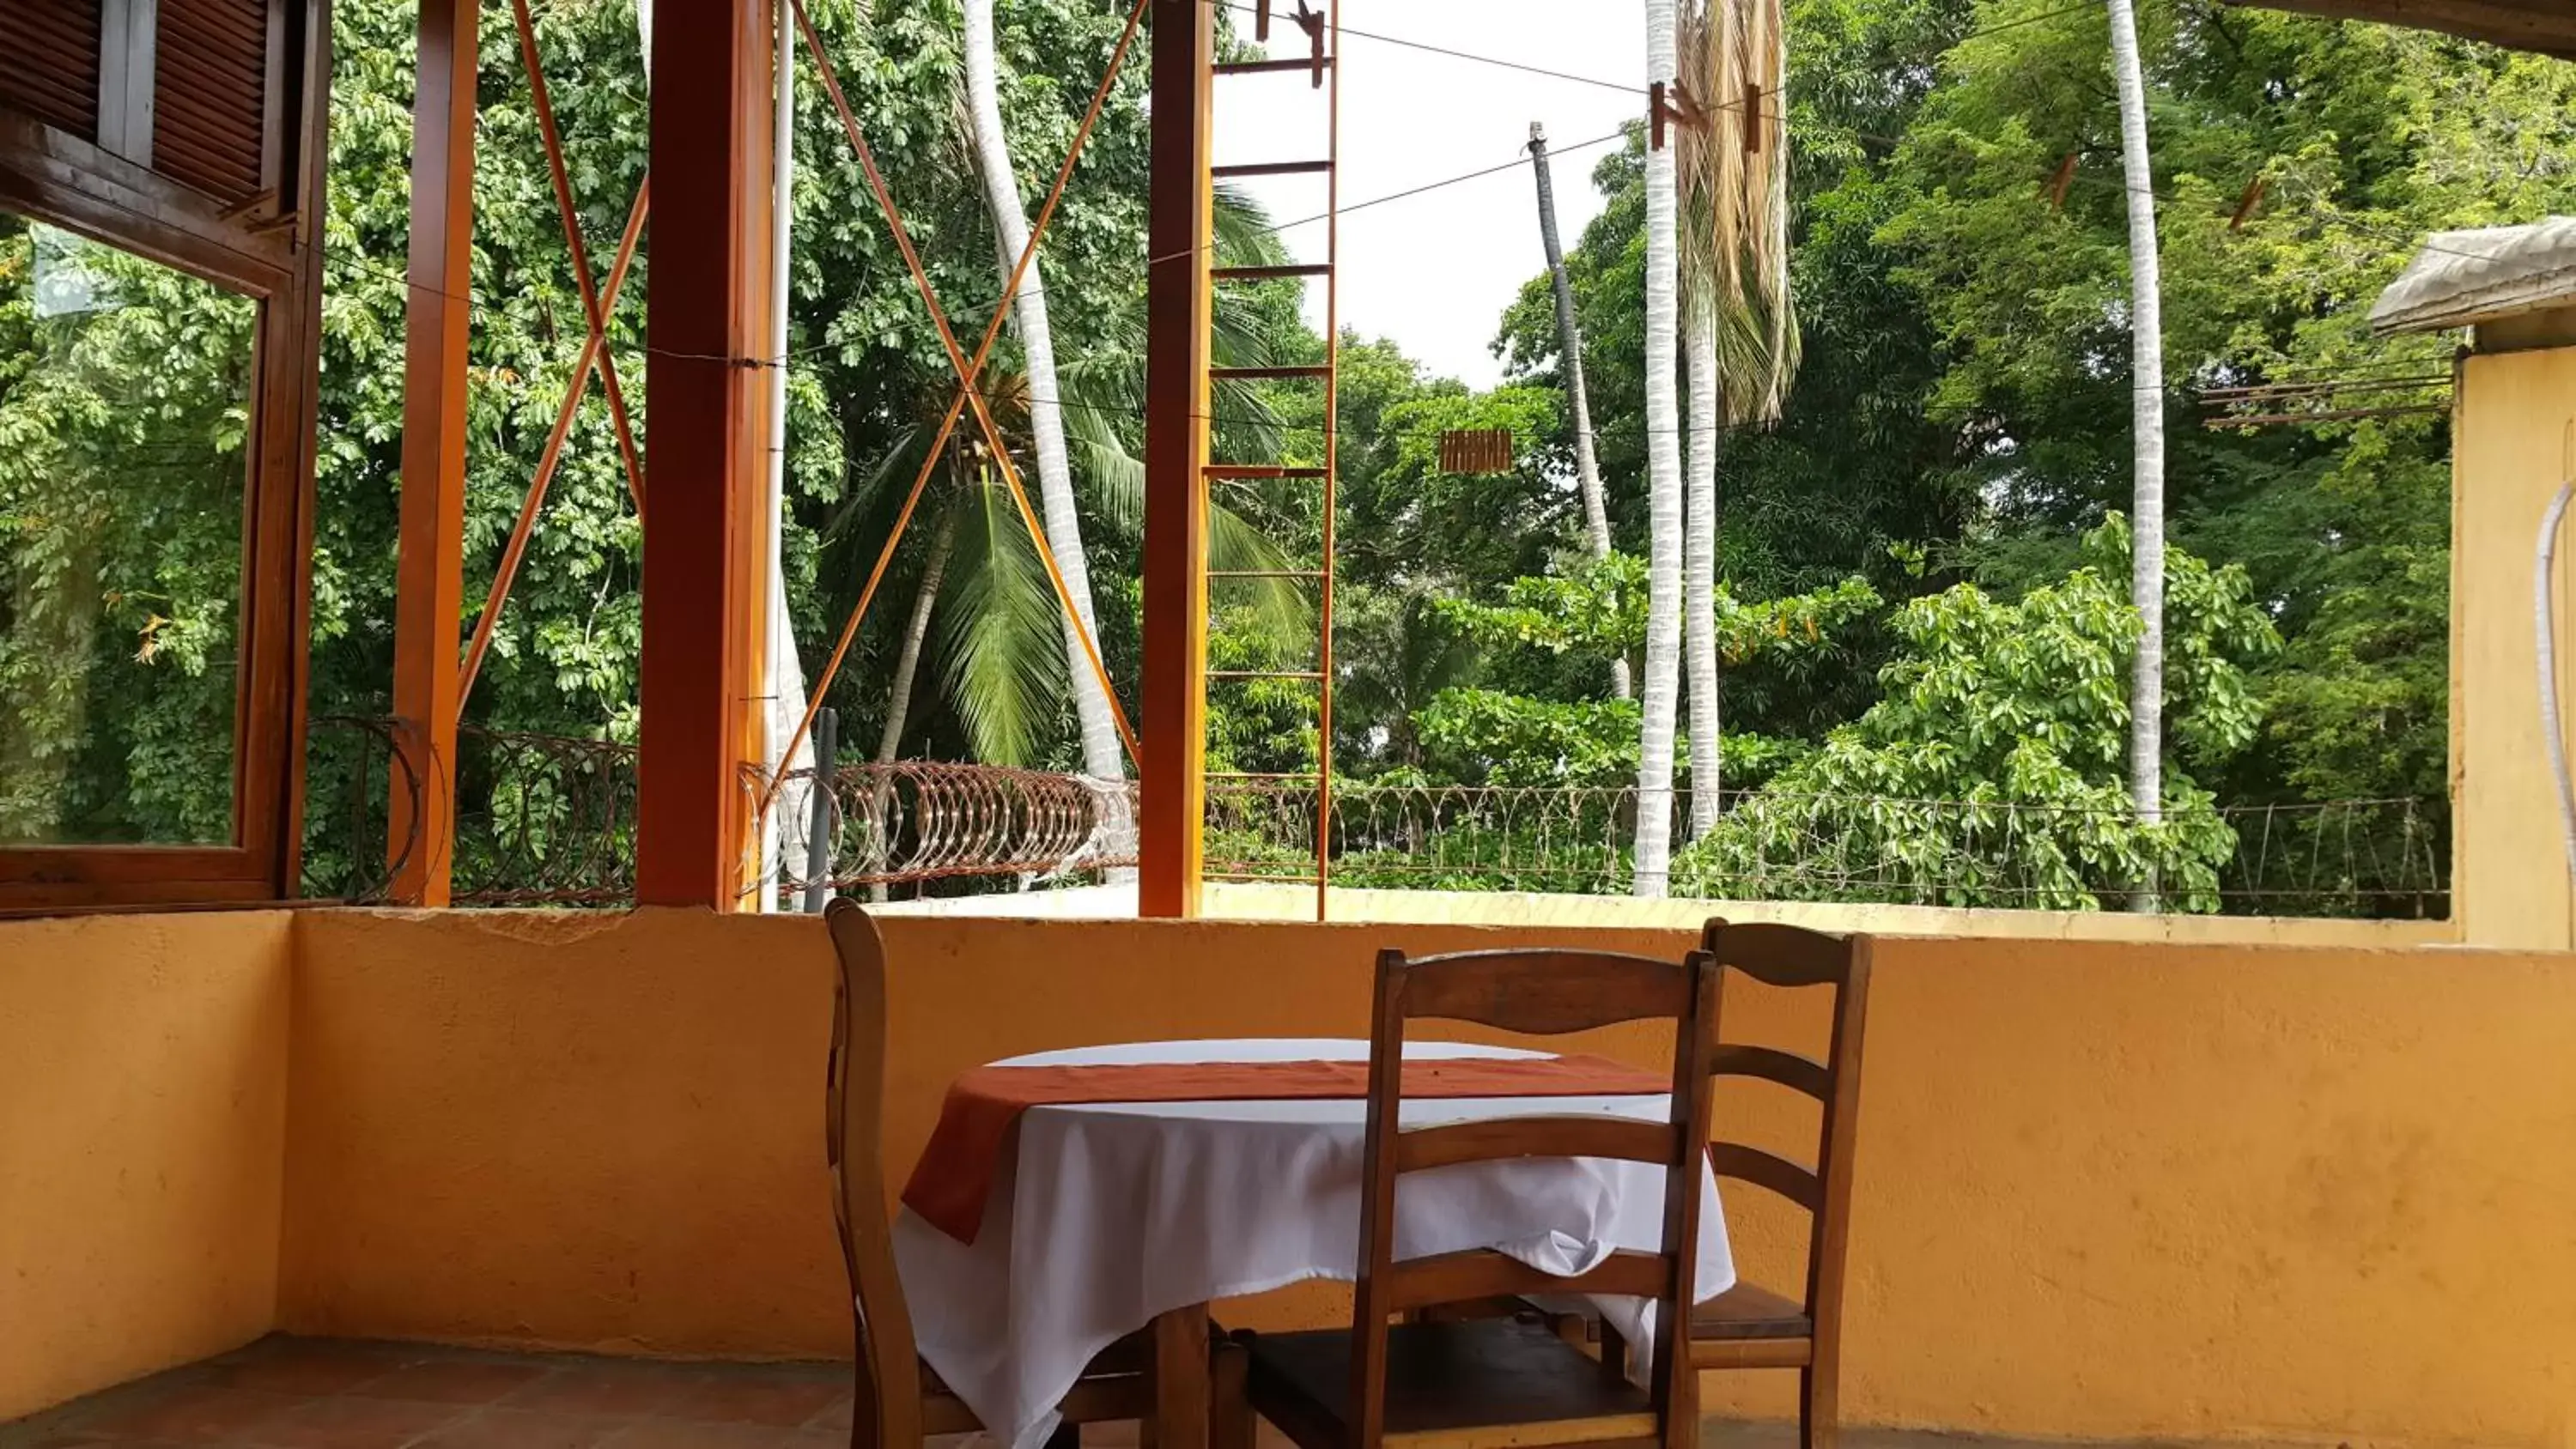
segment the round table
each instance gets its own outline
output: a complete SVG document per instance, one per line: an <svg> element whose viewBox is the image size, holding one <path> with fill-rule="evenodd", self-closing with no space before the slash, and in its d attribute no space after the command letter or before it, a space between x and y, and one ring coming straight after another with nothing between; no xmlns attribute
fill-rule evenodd
<svg viewBox="0 0 2576 1449"><path fill-rule="evenodd" d="M921 1355L996 1436L1017 1449L1035 1449L1055 1427L1054 1407L1096 1353L1167 1313L1306 1280L1355 1278L1366 1105L1360 1098L1051 1105L1028 1108L999 1169L976 1242L964 1245L906 1210L895 1221L895 1250ZM1582 1272L1616 1250L1660 1250L1664 1169L1648 1164L1593 1159L1520 1159L1407 1173L1397 1195L1396 1256L1400 1259L1479 1248L1495 1249L1557 1274ZM1366 1060L1368 1042L1338 1039L1251 1039L1138 1043L1031 1054L1005 1066L1288 1060ZM1496 1117L1591 1113L1664 1121L1668 1097L1664 1096L1408 1099L1399 1117L1406 1128ZM1734 1286L1735 1274L1713 1177L1705 1180L1696 1288L1702 1301ZM1408 1058L1537 1057L1548 1053L1457 1043L1409 1042ZM1646 1341L1645 1302L1606 1299L1599 1308L1636 1343Z"/></svg>

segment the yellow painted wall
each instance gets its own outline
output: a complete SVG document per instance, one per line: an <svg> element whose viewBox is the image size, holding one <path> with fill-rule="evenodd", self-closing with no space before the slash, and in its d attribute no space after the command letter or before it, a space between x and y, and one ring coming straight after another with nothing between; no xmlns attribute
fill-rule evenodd
<svg viewBox="0 0 2576 1449"><path fill-rule="evenodd" d="M237 1346L268 1330L274 1315L285 1124L291 926L281 912L0 921L0 1422L96 1388Z"/></svg>
<svg viewBox="0 0 2576 1449"><path fill-rule="evenodd" d="M1854 1421L2047 1436L2564 1446L2576 1421L2576 1051L2576 958L2480 952L1900 939L1883 944L1861 1148L1846 1403ZM819 1151L819 1090L829 996L826 948L813 922L650 911L627 917L328 912L301 917L281 1321L293 1330L583 1346L666 1354L827 1354L846 1347ZM908 917L885 925L895 970L892 1155L909 1162L954 1071L1008 1053L1089 1042L1178 1035L1359 1033L1371 950L1527 941L1531 932L1444 926L1010 921ZM1747 1269L1778 1283L1795 1278L1786 1223L1731 1203ZM1763 992L1732 1003L1738 1023L1816 1041L1822 1025ZM1236 1310L1259 1322L1331 1311L1312 1291ZM1721 1107L1786 1146L1789 1118L1747 1099ZM1678 932L1597 932L1600 943L1671 952Z"/></svg>
<svg viewBox="0 0 2576 1449"><path fill-rule="evenodd" d="M2576 416L2576 347L2469 357L2463 363L2455 407L2454 446L2452 767L2455 828L2455 915L2465 940L2484 945L2565 949L2576 944L2576 899L2572 897L2556 792L2538 716L2533 587L2534 554L2544 510L2566 476L2565 429ZM2557 619L2562 718L2576 730L2576 524L2561 538Z"/></svg>

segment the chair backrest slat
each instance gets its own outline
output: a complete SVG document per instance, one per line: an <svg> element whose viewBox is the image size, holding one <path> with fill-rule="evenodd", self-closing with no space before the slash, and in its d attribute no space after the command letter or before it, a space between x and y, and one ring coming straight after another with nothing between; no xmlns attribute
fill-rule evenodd
<svg viewBox="0 0 2576 1449"><path fill-rule="evenodd" d="M1721 1017L1712 1047L1718 1075L1766 1079L1798 1090L1822 1104L1815 1168L1809 1170L1767 1151L1732 1142L1712 1141L1709 1150L1712 1167L1721 1177L1745 1181L1780 1193L1808 1209L1811 1216L1805 1308L1813 1329L1813 1353L1828 1363L1837 1348L1844 1286L1862 1062L1873 943L1867 935L1838 936L1788 925L1711 920L1703 930L1703 946L1724 972L1738 971L1770 986L1797 989L1828 986L1833 992L1830 1044L1823 1064L1776 1048L1725 1042Z"/></svg>
<svg viewBox="0 0 2576 1449"><path fill-rule="evenodd" d="M1714 1141L1707 1148L1712 1171L1722 1179L1739 1180L1768 1189L1813 1212L1821 1211L1824 1201L1823 1184L1815 1172L1770 1152L1738 1143Z"/></svg>
<svg viewBox="0 0 2576 1449"><path fill-rule="evenodd" d="M1694 1288L1716 1020L1717 970L1704 951L1677 963L1621 954L1562 950L1469 952L1410 961L1400 950L1380 953L1372 1031L1351 1396L1355 1449L1377 1449L1383 1439L1389 1317L1412 1308L1533 1293L1593 1293L1648 1297L1659 1303L1649 1389L1660 1449L1696 1449L1697 1429L1683 1340ZM1587 1156L1653 1162L1666 1167L1660 1251L1618 1253L1577 1278L1548 1274L1494 1252L1459 1253L1398 1264L1392 1260L1397 1180L1405 1171L1530 1156ZM1673 1048L1671 1112L1660 1122L1536 1110L1529 1116L1403 1131L1399 1120L1406 1023L1415 1017L1465 1021L1524 1035L1553 1036L1653 1018L1671 1023Z"/></svg>
<svg viewBox="0 0 2576 1449"><path fill-rule="evenodd" d="M827 1094L827 1156L835 1182L835 1215L851 1296L864 1393L854 1410L863 1429L873 1426L875 1449L916 1449L923 1442L920 1371L916 1344L892 1248L881 1140L886 1068L887 1006L884 951L872 919L854 902L836 898L826 911L826 924L837 958L836 1005Z"/></svg>
<svg viewBox="0 0 2576 1449"><path fill-rule="evenodd" d="M1610 1117L1572 1115L1475 1121L1399 1132L1396 1169L1400 1173L1462 1163L1514 1157L1589 1157L1656 1163L1671 1162L1676 1155L1676 1131L1669 1124Z"/></svg>
<svg viewBox="0 0 2576 1449"><path fill-rule="evenodd" d="M1714 1047L1713 1070L1716 1075L1767 1080L1802 1093L1821 1103L1830 1103L1833 1092L1833 1070L1826 1064L1799 1054L1763 1046L1720 1042Z"/></svg>
<svg viewBox="0 0 2576 1449"><path fill-rule="evenodd" d="M1726 947L1720 964L1777 987L1840 986L1848 979L1855 943L1866 937L1836 935L1784 924L1710 922L1707 929L1710 938L1722 932Z"/></svg>
<svg viewBox="0 0 2576 1449"><path fill-rule="evenodd" d="M1643 1019L1678 1019L1689 1011L1689 980L1669 961L1614 953L1525 949L1462 953L1407 961L1402 1010L1407 1018L1438 1018L1473 1022L1524 1035L1555 1036Z"/></svg>
<svg viewBox="0 0 2576 1449"><path fill-rule="evenodd" d="M1515 1298L1532 1294L1656 1297L1665 1291L1669 1270L1662 1253L1616 1251L1588 1272L1570 1276L1552 1274L1496 1251L1478 1249L1409 1260L1392 1265L1386 1275L1386 1292L1394 1312L1452 1303Z"/></svg>

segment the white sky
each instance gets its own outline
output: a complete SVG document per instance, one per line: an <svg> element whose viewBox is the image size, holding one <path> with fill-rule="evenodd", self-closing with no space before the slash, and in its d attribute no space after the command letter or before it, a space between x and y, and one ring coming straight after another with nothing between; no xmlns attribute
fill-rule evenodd
<svg viewBox="0 0 2576 1449"><path fill-rule="evenodd" d="M1532 120L1548 129L1562 241L1571 249L1602 205L1589 176L1610 145L1577 146L1610 135L1646 109L1642 94L1514 71L1347 34L1342 45L1341 203L1344 207L1522 157ZM1524 281L1544 270L1530 170L1518 165L1491 176L1350 213L1340 227L1340 321L1365 336L1390 336L1431 371L1483 388L1499 380L1500 365L1488 350L1501 312ZM1645 73L1643 6L1630 0L1348 0L1343 20L1358 30L1640 87ZM1325 108L1304 74L1219 78L1213 145L1218 164L1321 158ZM1235 182L1284 223L1324 210L1322 177L1285 177ZM1305 39L1289 17L1296 0L1274 0L1271 55L1304 55ZM1300 260L1320 260L1326 228L1315 222L1282 233ZM1310 285L1308 317L1320 327L1323 288ZM1253 29L1248 0L1233 18L1246 39Z"/></svg>

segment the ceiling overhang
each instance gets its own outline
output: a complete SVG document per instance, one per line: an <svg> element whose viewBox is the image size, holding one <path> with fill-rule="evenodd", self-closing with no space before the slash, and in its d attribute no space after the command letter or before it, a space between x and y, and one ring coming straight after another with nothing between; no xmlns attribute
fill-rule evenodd
<svg viewBox="0 0 2576 1449"><path fill-rule="evenodd" d="M2371 21L2438 31L2511 48L2576 60L2576 5L2566 0L2226 0L2239 8L2267 8L2339 19Z"/></svg>

